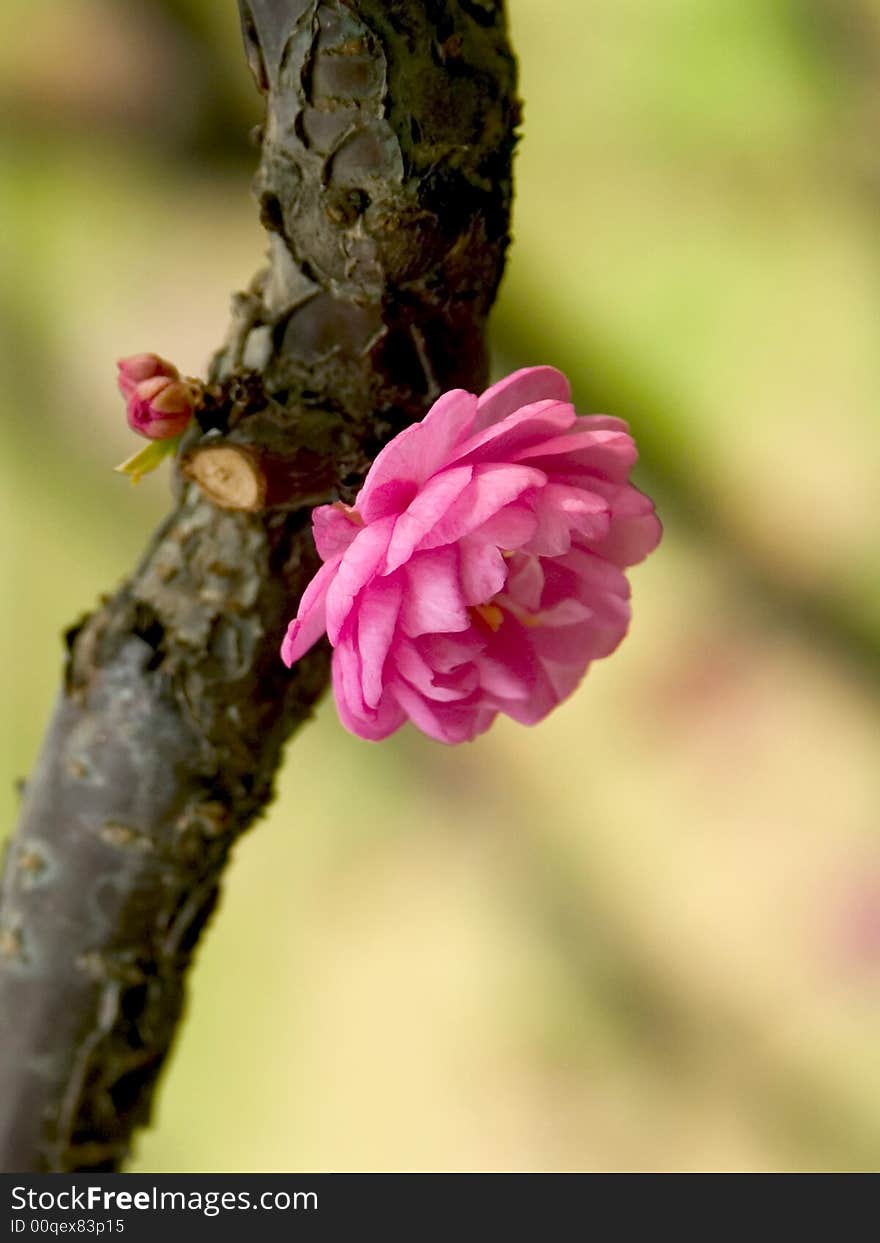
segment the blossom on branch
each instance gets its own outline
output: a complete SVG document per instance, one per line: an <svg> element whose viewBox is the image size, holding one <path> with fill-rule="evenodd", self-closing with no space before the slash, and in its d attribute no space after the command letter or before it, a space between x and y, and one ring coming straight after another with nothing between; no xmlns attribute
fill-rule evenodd
<svg viewBox="0 0 880 1243"><path fill-rule="evenodd" d="M121 393L125 398L129 426L138 434L152 440L164 440L179 436L186 428L198 404L199 396L197 381L181 380L177 367L155 354L143 353L120 360L117 365L119 370L118 382Z"/></svg>
<svg viewBox="0 0 880 1243"><path fill-rule="evenodd" d="M576 415L567 378L551 367L534 367L515 372L479 397L459 389L443 394L420 422L399 433L377 456L351 509L341 504L318 507L313 514L314 541L324 564L307 587L283 643L282 658L290 667L326 632L333 647L332 678L342 724L364 739L382 740L409 720L427 735L444 743L467 742L486 730L500 711L525 724L536 724L577 687L592 660L609 655L622 641L630 622L629 585L623 570L644 558L657 544L662 531L651 501L628 481L638 453L625 423L612 417Z"/></svg>
<svg viewBox="0 0 880 1243"><path fill-rule="evenodd" d="M118 372L118 386L124 398L129 398L140 382L162 376L179 380L179 373L176 366L154 353L141 353L121 359L117 362Z"/></svg>

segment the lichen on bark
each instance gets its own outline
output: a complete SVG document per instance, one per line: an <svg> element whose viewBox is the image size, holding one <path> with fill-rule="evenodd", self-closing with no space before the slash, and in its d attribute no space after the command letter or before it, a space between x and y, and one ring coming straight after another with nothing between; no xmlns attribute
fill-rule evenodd
<svg viewBox="0 0 880 1243"><path fill-rule="evenodd" d="M5 858L0 905L0 1169L20 1171L113 1170L126 1157L133 1129L147 1121L156 1080L181 1015L185 974L200 933L214 908L231 846L267 805L285 741L309 715L328 682L328 653L323 645L289 672L277 656L284 629L316 564L308 508L322 498L350 499L373 455L389 436L423 413L439 392L457 385L476 390L486 382L485 322L501 275L507 243L517 108L514 69L501 0L239 0L247 55L267 105L255 191L269 239L268 265L234 302L231 333L210 367L218 398L184 439L183 452L228 441L307 465L301 492L256 514L218 509L178 472L176 504L129 579L70 635L66 679Z"/></svg>

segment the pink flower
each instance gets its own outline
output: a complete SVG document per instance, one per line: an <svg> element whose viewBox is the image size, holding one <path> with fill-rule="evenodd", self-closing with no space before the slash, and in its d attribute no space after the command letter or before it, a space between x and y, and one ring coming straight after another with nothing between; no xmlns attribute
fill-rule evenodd
<svg viewBox="0 0 880 1243"><path fill-rule="evenodd" d="M662 531L651 501L628 482L637 451L624 422L603 416L577 417L565 376L548 366L519 370L478 397L459 389L442 395L422 420L396 436L375 459L352 509L337 503L313 511L313 536L324 564L305 590L282 647L282 659L291 666L326 632L333 647L333 687L342 724L364 739L381 740L409 720L430 737L449 744L470 740L487 729L500 711L527 725L537 723L577 687L592 660L609 655L624 637L630 620L629 585L622 569L643 559L657 545Z"/></svg>
<svg viewBox="0 0 880 1243"><path fill-rule="evenodd" d="M120 360L118 382L120 390L125 398L129 426L137 433L149 439L160 440L178 436L186 428L197 404L197 386L192 382L181 380L177 367L155 354L145 353Z"/></svg>
<svg viewBox="0 0 880 1243"><path fill-rule="evenodd" d="M139 382L161 376L166 376L175 380L179 379L178 369L171 363L154 353L141 353L119 360L117 366L119 371L118 384L123 397L128 399Z"/></svg>

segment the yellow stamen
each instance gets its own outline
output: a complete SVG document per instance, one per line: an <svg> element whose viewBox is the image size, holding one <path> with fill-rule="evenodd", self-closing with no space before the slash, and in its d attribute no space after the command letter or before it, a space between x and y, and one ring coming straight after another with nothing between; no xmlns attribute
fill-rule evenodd
<svg viewBox="0 0 880 1243"><path fill-rule="evenodd" d="M474 606L470 610L472 614L476 614L489 628L494 633L498 631L504 620L504 615L502 609L497 605L490 603Z"/></svg>

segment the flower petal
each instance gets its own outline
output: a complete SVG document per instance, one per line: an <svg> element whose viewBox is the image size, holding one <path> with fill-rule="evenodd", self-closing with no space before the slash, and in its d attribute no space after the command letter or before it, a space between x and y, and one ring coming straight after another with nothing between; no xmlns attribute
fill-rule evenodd
<svg viewBox="0 0 880 1243"><path fill-rule="evenodd" d="M496 544L472 535L463 538L459 545L461 587L466 604L470 606L487 603L504 588L510 567Z"/></svg>
<svg viewBox="0 0 880 1243"><path fill-rule="evenodd" d="M519 553L514 556L510 563L510 571L506 587L505 595L528 612L537 612L541 607L542 596L545 584L545 576L542 560L536 556Z"/></svg>
<svg viewBox="0 0 880 1243"><path fill-rule="evenodd" d="M577 417L574 407L569 403L552 400L544 400L527 405L465 440L456 451L455 458L456 462L513 462L522 460L530 453L531 447L546 443L551 443L575 423Z"/></svg>
<svg viewBox="0 0 880 1243"><path fill-rule="evenodd" d="M326 597L341 558L336 557L322 565L307 586L301 598L296 616L289 625L281 650L282 659L289 668L308 651L325 631Z"/></svg>
<svg viewBox="0 0 880 1243"><path fill-rule="evenodd" d="M386 573L390 573L407 561L420 542L445 514L472 479L473 469L470 465L441 471L427 482L407 509L397 520L388 550Z"/></svg>
<svg viewBox="0 0 880 1243"><path fill-rule="evenodd" d="M425 553L416 553L405 568L406 584L401 619L403 631L412 638L431 633L453 633L467 630L471 624L460 583L457 548L446 547Z"/></svg>
<svg viewBox="0 0 880 1243"><path fill-rule="evenodd" d="M622 435L632 439L627 423L623 420L607 416L578 416L570 423L568 431L561 434L555 432L543 440L528 443L514 450L510 457L510 461L527 461L534 457L547 457L581 452L595 445L604 443L608 433L618 436Z"/></svg>
<svg viewBox="0 0 880 1243"><path fill-rule="evenodd" d="M456 542L477 529L528 490L543 487L547 478L542 472L523 466L492 465L477 467L471 482L421 542L421 549L429 549Z"/></svg>
<svg viewBox="0 0 880 1243"><path fill-rule="evenodd" d="M494 543L498 548L509 551L523 547L533 538L537 529L538 522L532 501L534 494L527 492L516 502L507 506L491 517L472 533L472 538Z"/></svg>
<svg viewBox="0 0 880 1243"><path fill-rule="evenodd" d="M428 664L440 675L451 675L467 667L486 646L481 638L471 629L463 633L424 635L415 640L417 648Z"/></svg>
<svg viewBox="0 0 880 1243"><path fill-rule="evenodd" d="M535 513L538 521L537 530L524 550L530 553L553 557L565 554L571 547L573 531L586 538L601 539L608 533L611 519L607 502L600 496L584 489L549 482L535 497Z"/></svg>
<svg viewBox="0 0 880 1243"><path fill-rule="evenodd" d="M487 389L479 399L478 412L472 431L476 432L500 421L521 407L547 398L568 403L571 397L570 385L566 377L556 369L548 366L537 366L518 370Z"/></svg>
<svg viewBox="0 0 880 1243"><path fill-rule="evenodd" d="M595 475L618 483L625 483L638 456L634 441L627 432L603 429L573 431L526 450L522 455L522 460L544 471L555 478L561 473L567 477L559 482L575 482L585 476Z"/></svg>
<svg viewBox="0 0 880 1243"><path fill-rule="evenodd" d="M344 727L358 736L369 741L380 741L401 727L406 722L406 714L397 702L390 688L386 688L381 701L375 711L370 710L360 696L361 678L359 660L348 635L335 649L332 661L332 683L337 710Z"/></svg>
<svg viewBox="0 0 880 1243"><path fill-rule="evenodd" d="M387 659L393 644L403 596L403 583L399 575L392 578L376 578L364 592L358 607L358 648L361 664L361 678L364 702L370 708L375 709L381 700L383 689L383 676Z"/></svg>
<svg viewBox="0 0 880 1243"><path fill-rule="evenodd" d="M525 666L521 663L512 664L505 660L495 658L487 653L481 656L478 663L478 670L481 688L485 694L492 696L494 700L527 700L531 695L535 684L534 661Z"/></svg>
<svg viewBox="0 0 880 1243"><path fill-rule="evenodd" d="M383 566L395 520L393 516L380 520L361 529L340 560L337 571L327 594L327 633L332 644L336 643L358 593Z"/></svg>
<svg viewBox="0 0 880 1243"><path fill-rule="evenodd" d="M452 702L464 699L471 695L475 689L478 681L476 669L471 665L465 675L454 678L444 677L435 672L420 653L416 644L405 640L395 647L394 660L395 670L404 680L421 694L431 700L439 702Z"/></svg>
<svg viewBox="0 0 880 1243"><path fill-rule="evenodd" d="M654 510L636 518L616 521L605 539L595 544L595 550L622 568L637 564L646 558L659 544L663 531L662 525Z"/></svg>
<svg viewBox="0 0 880 1243"><path fill-rule="evenodd" d="M358 521L356 516L350 516L346 509L338 504L331 504L315 508L312 513L312 522L313 534L317 550L322 559L326 561L339 554L344 553L362 528L362 524Z"/></svg>
<svg viewBox="0 0 880 1243"><path fill-rule="evenodd" d="M488 728L496 713L475 700L473 704L444 704L428 701L401 678L395 680L392 685L394 696L414 724L424 733L440 742L454 744L471 740Z"/></svg>
<svg viewBox="0 0 880 1243"><path fill-rule="evenodd" d="M535 650L532 640L533 631L522 626L516 618L506 613L504 622L494 636L479 664L488 700L493 706L522 723L532 724L547 714L558 701Z"/></svg>
<svg viewBox="0 0 880 1243"><path fill-rule="evenodd" d="M662 536L662 525L654 510L653 502L633 486L628 484L618 488L606 487L606 495L611 514L611 523L606 535L599 539L586 538L586 542L591 550L622 568L634 565L643 560L658 544Z"/></svg>
<svg viewBox="0 0 880 1243"><path fill-rule="evenodd" d="M477 397L463 390L452 390L439 398L422 421L405 429L386 445L377 456L355 501L355 506L368 523L387 512L387 498L382 490L390 484L420 486L449 461L454 447L469 431L477 410ZM413 499L412 489L407 500Z"/></svg>

